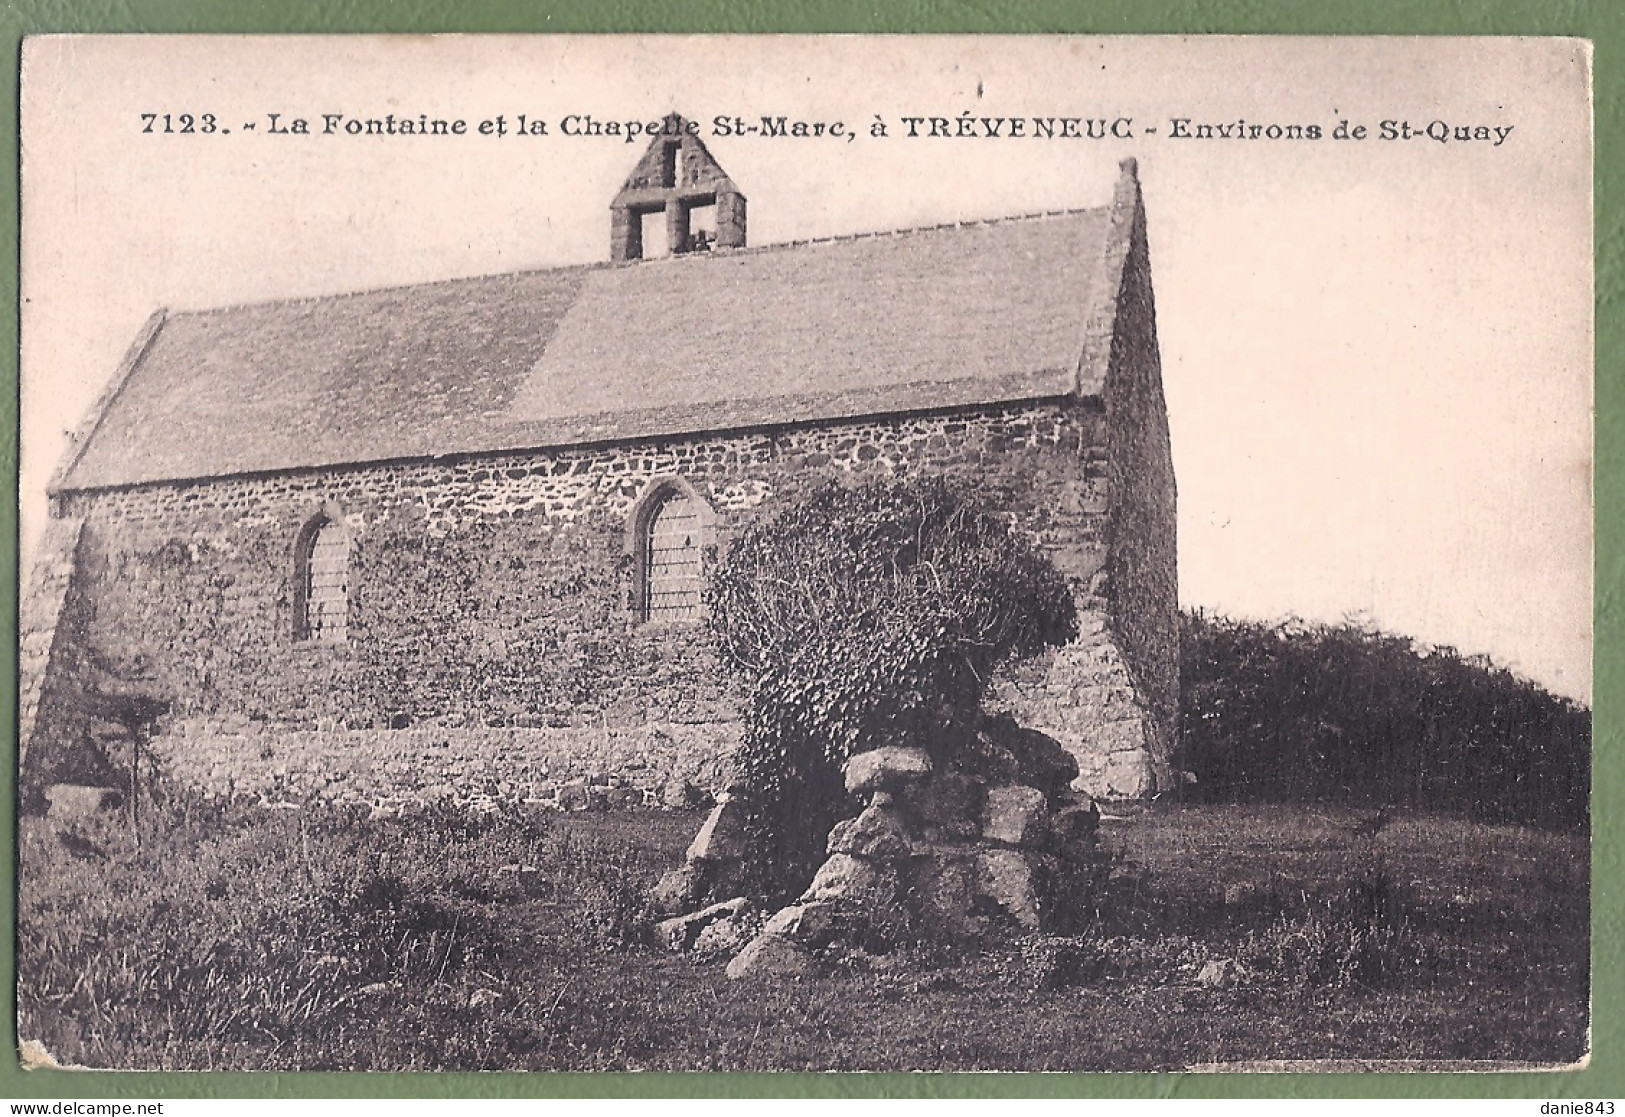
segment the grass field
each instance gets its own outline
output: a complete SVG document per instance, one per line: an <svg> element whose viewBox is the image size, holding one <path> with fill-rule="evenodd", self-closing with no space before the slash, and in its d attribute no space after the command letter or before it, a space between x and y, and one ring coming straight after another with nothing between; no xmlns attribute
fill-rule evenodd
<svg viewBox="0 0 1625 1117"><path fill-rule="evenodd" d="M1144 1070L1261 1060L1575 1061L1587 1048L1589 855L1585 836L1403 812L1373 837L1353 832L1365 814L1330 807L1159 807L1106 823L1104 840L1116 855L1111 912L1090 935L959 955L928 946L893 957L850 961L802 982L729 982L719 961L700 965L647 944L642 891L680 857L700 814L506 815L481 820L449 810L379 821L320 807L286 811L171 804L151 816L137 850L118 816L66 828L38 817L21 820L18 962L20 1037L39 1040L61 1061L99 1067L230 1069L907 1069Z"/></svg>

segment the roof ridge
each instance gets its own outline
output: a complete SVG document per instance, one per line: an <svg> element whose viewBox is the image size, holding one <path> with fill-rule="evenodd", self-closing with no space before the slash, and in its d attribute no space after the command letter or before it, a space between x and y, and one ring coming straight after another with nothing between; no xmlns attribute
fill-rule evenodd
<svg viewBox="0 0 1625 1117"><path fill-rule="evenodd" d="M964 219L920 225L832 234L712 252L716 256L733 256L768 252L817 244L840 243L887 237L903 237L947 230L992 226L1089 214L1107 214L1113 208L1109 205L1100 205L1025 212L1016 214ZM627 261L627 265L654 262L649 260ZM672 259L658 256L657 260Z"/></svg>
<svg viewBox="0 0 1625 1117"><path fill-rule="evenodd" d="M855 242L862 240L912 236L948 230L1002 225L1056 218L1109 213L1113 206L1102 205L1045 210L919 225L824 235L743 247L621 261L600 260L523 268L502 272L485 272L416 282L394 283L321 294L281 296L188 309L170 309L167 317L199 318L239 311L304 304L327 303L394 292L421 291L461 284L632 267L691 259L697 260L756 255L809 246Z"/></svg>

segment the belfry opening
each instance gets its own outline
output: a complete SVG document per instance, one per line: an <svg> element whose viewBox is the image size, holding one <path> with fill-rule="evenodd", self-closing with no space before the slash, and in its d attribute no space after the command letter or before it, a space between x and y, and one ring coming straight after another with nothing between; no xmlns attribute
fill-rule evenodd
<svg viewBox="0 0 1625 1117"><path fill-rule="evenodd" d="M611 260L618 262L723 249L743 248L746 244L746 199L683 117L671 113L611 204Z"/></svg>

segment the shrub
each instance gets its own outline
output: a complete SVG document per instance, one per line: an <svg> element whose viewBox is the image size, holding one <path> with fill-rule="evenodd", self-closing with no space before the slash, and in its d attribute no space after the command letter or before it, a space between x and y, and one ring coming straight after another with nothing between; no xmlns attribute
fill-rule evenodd
<svg viewBox="0 0 1625 1117"><path fill-rule="evenodd" d="M1582 825L1589 818L1590 711L1480 657L1463 657L1451 648L1420 648L1408 639L1351 625L1261 624L1186 612L1181 625L1181 726L1176 764L1198 776L1187 796L1210 802L1258 801L1387 803L1459 811L1490 821L1516 821L1552 826Z"/></svg>
<svg viewBox="0 0 1625 1117"><path fill-rule="evenodd" d="M805 871L819 854L841 796L840 766L848 756L888 743L909 743L947 752L973 730L986 684L1000 662L1064 642L1075 634L1075 609L1065 580L1027 540L1012 533L1005 520L965 502L939 479L848 488L834 484L740 533L714 571L708 589L709 614L726 662L738 674L746 692L745 723L738 764L764 832L768 879L785 884Z"/></svg>

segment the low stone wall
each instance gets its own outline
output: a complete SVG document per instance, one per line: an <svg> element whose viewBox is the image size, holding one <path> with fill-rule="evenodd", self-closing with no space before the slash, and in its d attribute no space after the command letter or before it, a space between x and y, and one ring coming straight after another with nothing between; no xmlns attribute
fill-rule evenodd
<svg viewBox="0 0 1625 1117"><path fill-rule="evenodd" d="M725 785L738 738L738 723L649 725L621 728L418 727L396 730L287 731L244 721L196 721L173 724L151 744L171 778L210 795L251 797L267 802L302 802L314 798L387 810L447 800L465 803L498 801L527 803L568 810L653 806L684 807L705 802Z"/></svg>

